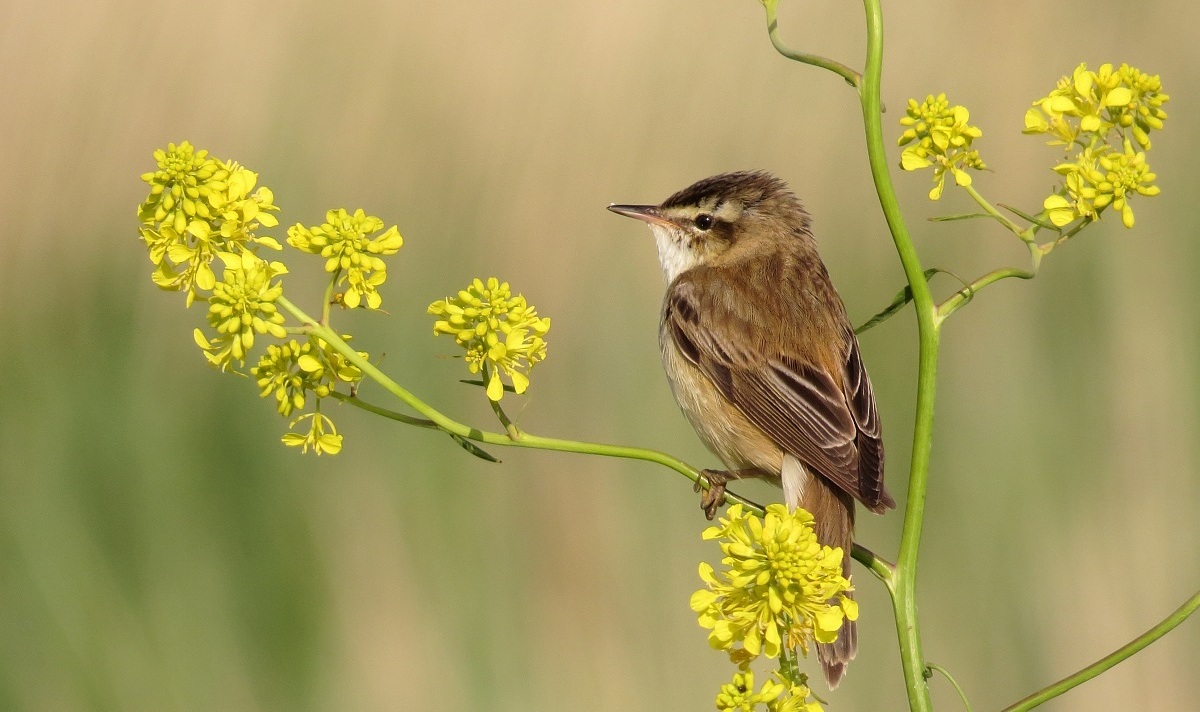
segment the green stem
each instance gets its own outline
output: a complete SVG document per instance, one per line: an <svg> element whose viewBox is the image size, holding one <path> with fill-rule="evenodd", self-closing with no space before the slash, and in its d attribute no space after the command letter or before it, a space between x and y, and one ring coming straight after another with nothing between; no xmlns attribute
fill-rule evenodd
<svg viewBox="0 0 1200 712"><path fill-rule="evenodd" d="M439 426L431 420L412 417L395 411L371 404L357 397L335 391L331 391L328 396L371 413L412 426L430 429L440 430Z"/></svg>
<svg viewBox="0 0 1200 712"><path fill-rule="evenodd" d="M923 521L931 447L939 340L937 311L917 253L908 233L891 178L882 132L880 91L883 51L883 23L879 0L864 0L867 32L867 52L862 84L859 89L869 162L879 201L912 292L919 333L919 357L916 408L907 498L900 547L893 584L893 600L903 673L905 678L910 709L914 712L930 712L932 706L922 649L916 602L916 572Z"/></svg>
<svg viewBox="0 0 1200 712"><path fill-rule="evenodd" d="M1039 248L1043 256L1050 253L1054 249L1074 236L1089 225L1094 224L1095 220L1091 219L1083 219L1068 231L1062 234L1054 240L1043 245Z"/></svg>
<svg viewBox="0 0 1200 712"><path fill-rule="evenodd" d="M1084 219L1052 241L1039 245L1033 238L1039 226L1035 224L1018 236L1025 241L1030 253L1031 265L1028 270L1008 267L994 270L977 279L957 292L937 307L937 320L938 324L967 303L983 288L999 281L1010 278L1029 280L1037 276L1043 258L1059 246L1077 234L1094 221ZM978 197L977 202L986 207L986 201L967 186L968 191Z"/></svg>
<svg viewBox="0 0 1200 712"><path fill-rule="evenodd" d="M509 438L515 440L520 439L523 435L522 431L516 425L506 414L499 402L488 399L494 413L505 429L505 431Z"/></svg>
<svg viewBox="0 0 1200 712"><path fill-rule="evenodd" d="M941 673L950 683L958 693L965 708L966 712L972 712L972 708L966 695L963 689L949 672L949 671L939 665L932 663L926 665L931 672L935 671Z"/></svg>
<svg viewBox="0 0 1200 712"><path fill-rule="evenodd" d="M354 396L332 391L329 396L342 402L386 418L421 428L441 430L440 426L432 420L416 418L368 403ZM890 589L895 566L868 549L856 543L851 555L866 567ZM610 451L600 452L599 448L611 448L615 447L586 443L575 443L583 448L569 450L575 452L643 459L662 464L682 472L678 467L644 455L652 455L670 458L666 454L635 448L624 448L625 453L618 455ZM474 436L462 436L477 441L497 445L539 447L515 442L505 434L473 430ZM760 516L765 514L764 507L728 491L725 496L732 501L740 503ZM686 464L680 463L685 469L684 474L689 476L695 470ZM529 437L527 433L521 432L522 438Z"/></svg>
<svg viewBox="0 0 1200 712"><path fill-rule="evenodd" d="M576 453L603 455L655 462L682 473L693 481L697 481L691 475L696 469L657 450L646 450L639 448L619 448L615 445L605 445L572 441L553 441L581 445L581 448L545 448L567 450ZM383 417L430 430L444 430L432 420L417 418L369 403L357 397L335 391L330 392L329 397ZM862 545L855 544L851 555L890 589L895 571L894 564ZM516 443L505 433L471 430L475 434L461 436L483 443L520 447L539 448L540 444ZM759 516L766 514L766 510L761 505L726 490L725 495L730 501L739 503ZM551 438L540 438L522 431L521 438L533 437L538 442L551 441Z"/></svg>
<svg viewBox="0 0 1200 712"><path fill-rule="evenodd" d="M1161 622L1119 649L1077 672L1025 698L1009 707L1005 708L1004 712L1023 712L1034 708L1099 675L1140 651L1176 627L1200 607L1200 590Z"/></svg>
<svg viewBox="0 0 1200 712"><path fill-rule="evenodd" d="M1031 268L1027 270L1009 267L996 269L984 275L970 283L950 297L937 307L937 320L939 324L960 308L970 301L980 290L989 285L1004 279L1013 278L1028 280L1035 278L1039 270L1042 258L1048 251L1044 250L1035 243L1029 241L1028 245L1031 257Z"/></svg>
<svg viewBox="0 0 1200 712"><path fill-rule="evenodd" d="M320 324L327 327L330 323L330 319L331 307L333 303L333 298L336 286L341 271L340 267L331 277L325 291L322 307L322 314Z"/></svg>
<svg viewBox="0 0 1200 712"><path fill-rule="evenodd" d="M488 444L636 459L657 463L680 473L707 490L708 483L698 470L680 460L665 453L648 449L543 437L521 432L520 439L512 439L509 434L482 431L451 419L420 399L386 375L368 360L362 357L333 331L319 323L284 297L280 297L276 303L308 328L309 333L323 340L383 388L427 419L426 421L397 413L387 416L405 423L422 427L433 427L464 438ZM764 511L763 507L728 490L725 497L732 502L740 503L760 514ZM347 396L339 399L382 415L391 413L380 408L365 405L359 399Z"/></svg>
<svg viewBox="0 0 1200 712"><path fill-rule="evenodd" d="M855 543L853 546L852 557L862 564L878 579L884 584L890 594L894 595L895 565L880 557L870 550Z"/></svg>
<svg viewBox="0 0 1200 712"><path fill-rule="evenodd" d="M961 186L986 213L998 221L1011 231L1018 237L1027 243L1033 240L1032 233L1030 230L1021 228L1005 215L998 210L993 206L971 185Z"/></svg>
<svg viewBox="0 0 1200 712"><path fill-rule="evenodd" d="M494 401L488 398L489 403L495 415L504 428L506 433L510 439L515 440L520 439L523 434L516 425L507 415L499 401ZM484 385L485 391L491 378L499 378L497 374L489 374L486 368L481 372L484 376Z"/></svg>
<svg viewBox="0 0 1200 712"><path fill-rule="evenodd" d="M914 712L929 712L932 707L921 643L915 597L917 563L923 520L931 444L938 355L939 325L937 310L917 252L910 239L890 176L881 123L882 106L880 88L882 71L883 31L880 0L864 0L867 30L867 52L864 72L860 77L839 64L793 51L783 46L777 37L776 0L764 0L770 37L775 48L786 57L835 72L857 87L862 110L869 162L879 201L908 281L917 318L919 337L919 358L916 407L908 493L898 560L892 570L871 569L887 585L891 594L910 709Z"/></svg>
<svg viewBox="0 0 1200 712"><path fill-rule="evenodd" d="M763 0L766 13L769 37L774 48L781 54L789 59L806 64L828 70L840 76L852 87L859 88L862 80L861 74L840 63L818 55L800 52L793 50L786 45L778 35L777 8L780 0Z"/></svg>

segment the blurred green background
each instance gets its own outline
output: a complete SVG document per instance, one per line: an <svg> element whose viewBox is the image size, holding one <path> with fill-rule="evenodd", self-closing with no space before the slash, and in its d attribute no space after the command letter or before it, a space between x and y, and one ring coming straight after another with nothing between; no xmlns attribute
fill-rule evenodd
<svg viewBox="0 0 1200 712"><path fill-rule="evenodd" d="M729 672L686 606L705 546L696 498L683 478L649 464L506 450L498 467L471 458L443 437L335 408L347 447L338 458L304 457L278 443L285 424L248 382L206 370L189 333L202 314L152 286L134 215L155 148L184 139L250 166L275 193L283 224L318 223L328 207L361 207L399 226L406 241L383 292L390 316L347 314L340 323L399 380L458 418L488 423L484 401L434 339L425 306L478 276L501 275L553 319L549 361L539 366L518 418L531 432L659 447L702 465L713 463L674 406L657 362L656 326L662 281L647 230L603 210L609 202L653 202L709 173L755 166L785 176L811 209L826 261L856 322L888 303L903 280L869 183L855 95L837 78L773 54L755 1L568 2L13 2L0 3L0 293L4 303L0 408L0 710L706 710ZM1163 76L1171 118L1150 155L1163 195L1136 203L1137 230L1107 221L1052 256L1035 282L998 284L947 325L919 597L928 658L953 670L980 710L1000 707L1109 651L1160 619L1200 585L1200 408L1195 151L1200 90L1195 4L1068 1L1053 3L909 3L887 8L886 125L894 138L906 98L942 90L971 109L990 168L975 184L992 199L1035 208L1051 186L1054 150L1020 133L1025 108L1079 62L1126 61ZM1200 624L1193 620L1139 656L1046 709L1193 710L1200 695ZM1025 259L1013 238L985 223L930 224L924 217L970 209L957 192L930 205L925 174L896 176L924 261L968 275ZM862 339L885 421L891 490L903 501L915 375L914 320L906 312ZM829 710L898 710L904 705L894 632L882 587L860 574L861 652ZM787 3L783 33L790 43L861 65L861 9L856 3ZM858 539L888 556L895 551L901 517L861 517ZM293 255L289 294L311 308L319 301L315 266ZM945 681L933 680L939 708L959 709ZM742 491L765 500L776 492L753 484Z"/></svg>

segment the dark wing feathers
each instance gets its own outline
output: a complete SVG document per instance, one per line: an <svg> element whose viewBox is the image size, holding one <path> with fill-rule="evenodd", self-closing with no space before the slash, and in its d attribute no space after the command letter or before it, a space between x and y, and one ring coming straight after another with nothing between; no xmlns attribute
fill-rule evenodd
<svg viewBox="0 0 1200 712"><path fill-rule="evenodd" d="M865 474L859 478L863 488L862 501L873 511L880 513L895 506L895 502L884 487L883 472L884 456L880 422L870 381L863 365L857 340L852 331L848 335L851 346L846 363L846 377L843 385L846 402L849 406L859 431L856 443L860 460L859 473L878 473L875 477Z"/></svg>
<svg viewBox="0 0 1200 712"><path fill-rule="evenodd" d="M713 380L722 394L739 408L745 416L783 448L877 513L895 505L883 486L883 451L875 402L854 335L846 324L846 351L841 385L821 367L804 361L796 353L765 353L756 348L752 325L729 311L719 314L705 313L722 307L720 300L707 300L700 305L698 291L684 275L670 286L664 311L665 322L679 351ZM733 339L718 339L705 323L714 317L731 328Z"/></svg>

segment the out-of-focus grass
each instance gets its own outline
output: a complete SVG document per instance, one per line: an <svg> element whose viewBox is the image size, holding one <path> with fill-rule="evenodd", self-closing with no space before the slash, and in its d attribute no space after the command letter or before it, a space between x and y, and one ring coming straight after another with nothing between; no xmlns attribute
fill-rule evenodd
<svg viewBox="0 0 1200 712"><path fill-rule="evenodd" d="M385 289L390 318L354 315L343 322L391 373L455 415L484 422L488 411L431 334L424 307L476 276L502 275L554 320L549 361L539 366L520 420L531 431L660 447L705 465L712 461L674 408L658 367L655 331L661 278L645 232L604 212L607 202L655 201L695 179L723 170L762 166L787 177L814 213L824 255L855 319L870 316L898 290L902 278L872 199L853 96L838 80L773 55L754 2L554 4L527 2L453 5L406 3L10 4L0 9L0 291L5 306L0 407L0 710L705 709L728 671L687 610L704 524L684 480L644 464L502 450L503 465L479 463L434 433L408 431L338 408L347 451L335 458L303 458L276 442L284 424L248 382L206 371L190 339L194 312L150 285L133 218L153 148L184 138L253 167L276 193L284 224L317 222L329 206L362 207L400 225L406 240ZM1189 197L1200 189L1193 166L1200 86L1190 33L1200 10L1160 3L1110 25L1124 4L1071 2L1052 6L921 3L888 9L887 106L940 89L971 108L992 173L976 181L994 199L1035 206L1051 183L1052 150L1019 133L1024 108L1078 62L1127 61L1164 76L1171 118L1150 156L1164 194L1137 204L1138 229L1103 225L1051 257L1036 282L994 286L947 326L920 594L928 657L953 669L980 709L999 706L1095 658L1149 626L1198 585L1198 302L1200 257ZM1187 709L1200 692L1193 669L1200 637L1192 621L1129 663L1063 698L1055 709ZM957 195L930 206L924 176L896 176L925 260L968 275L1022 255L988 224L928 225L921 218L966 207ZM915 366L911 317L900 316L862 339L886 424L891 489L902 499ZM861 652L831 709L896 710L904 699L884 592L864 576ZM858 6L794 5L782 17L789 41L856 63L861 50ZM862 517L859 539L885 553L894 549L900 517ZM309 306L316 300L312 265L300 267L288 290ZM935 681L942 706L956 704Z"/></svg>

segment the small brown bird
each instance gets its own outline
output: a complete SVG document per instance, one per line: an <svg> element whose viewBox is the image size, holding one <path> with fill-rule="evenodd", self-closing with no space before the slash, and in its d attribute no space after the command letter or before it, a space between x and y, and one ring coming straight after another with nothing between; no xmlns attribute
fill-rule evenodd
<svg viewBox="0 0 1200 712"><path fill-rule="evenodd" d="M659 259L668 285L661 315L659 338L663 364L677 403L706 445L729 470L704 470L711 486L702 498L702 507L710 520L723 500L726 481L755 476L780 484L788 507L802 507L814 515L816 536L822 544L843 549L843 574L849 578L855 498L876 514L896 506L884 485L884 455L876 404L852 326L817 251L807 212L783 181L765 172L736 172L704 179L666 199L661 205L611 205L608 210L648 222L656 240ZM846 620L835 643L817 646L818 656L831 689L837 686L857 648L856 623Z"/></svg>

